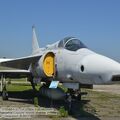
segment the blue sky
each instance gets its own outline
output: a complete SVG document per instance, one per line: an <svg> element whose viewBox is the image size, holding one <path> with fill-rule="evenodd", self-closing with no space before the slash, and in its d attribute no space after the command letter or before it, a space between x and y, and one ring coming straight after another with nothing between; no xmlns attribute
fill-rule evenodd
<svg viewBox="0 0 120 120"><path fill-rule="evenodd" d="M34 23L36 28L37 35L39 39L39 43L41 47L54 42L63 38L67 36L73 36L77 37L88 46L88 47L97 52L112 58L116 60L120 61L120 0L0 0L0 56L13 57L18 57L25 56L31 54L32 29L31 28Z"/></svg>

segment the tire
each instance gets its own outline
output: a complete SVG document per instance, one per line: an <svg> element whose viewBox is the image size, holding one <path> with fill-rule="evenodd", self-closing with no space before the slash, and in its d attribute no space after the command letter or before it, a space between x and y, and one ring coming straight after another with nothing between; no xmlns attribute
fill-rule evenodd
<svg viewBox="0 0 120 120"><path fill-rule="evenodd" d="M5 91L3 91L2 94L2 99L4 100L8 100L8 93Z"/></svg>

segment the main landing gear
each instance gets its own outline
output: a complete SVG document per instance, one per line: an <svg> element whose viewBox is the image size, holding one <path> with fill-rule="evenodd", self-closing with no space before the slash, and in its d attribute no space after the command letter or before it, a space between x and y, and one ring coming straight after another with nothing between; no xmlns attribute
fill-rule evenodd
<svg viewBox="0 0 120 120"><path fill-rule="evenodd" d="M1 78L1 87L2 99L4 100L8 100L8 93L6 87L6 82L5 75L2 75Z"/></svg>

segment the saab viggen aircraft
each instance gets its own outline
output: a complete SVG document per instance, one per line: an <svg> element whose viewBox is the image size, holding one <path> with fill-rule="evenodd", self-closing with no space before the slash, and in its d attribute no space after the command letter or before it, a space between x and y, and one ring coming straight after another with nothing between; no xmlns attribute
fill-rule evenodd
<svg viewBox="0 0 120 120"><path fill-rule="evenodd" d="M12 59L0 59L0 65L3 66L13 68L17 68L15 69L4 70L0 70L2 93L3 99L7 99L6 85L5 78L9 77L10 78L15 78L28 77L28 79L31 83L34 90L35 88L34 83L38 80L39 80L46 83L46 85L49 89L53 87L57 87L56 83L60 82L61 83L66 87L74 91L79 89L80 88L82 84L88 85L99 84L109 84L114 82L112 81L119 81L120 75L120 64L117 62L109 58L102 55L96 53L92 51L78 39L74 37L67 37L53 44L49 45L48 45L44 48L39 48L39 47L35 31L35 27L32 28L33 32L32 50L32 54L29 56L20 58Z"/></svg>

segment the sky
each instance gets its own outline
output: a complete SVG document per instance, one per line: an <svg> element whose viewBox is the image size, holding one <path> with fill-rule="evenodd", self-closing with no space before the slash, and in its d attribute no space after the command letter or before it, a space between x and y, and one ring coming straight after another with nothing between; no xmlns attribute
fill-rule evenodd
<svg viewBox="0 0 120 120"><path fill-rule="evenodd" d="M55 42L62 39L67 36L73 36L78 38L89 48L94 51L114 59L115 60L120 61L120 0L0 0L0 57L20 57L30 55L32 50L32 25L34 24L36 27L36 31L38 38L40 47L43 47L47 45Z"/></svg>

